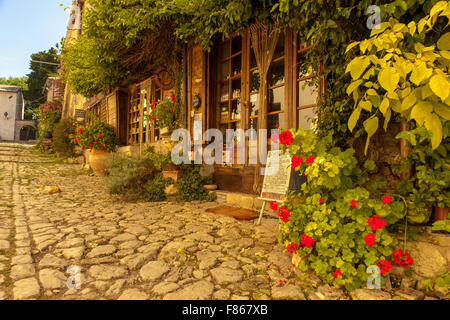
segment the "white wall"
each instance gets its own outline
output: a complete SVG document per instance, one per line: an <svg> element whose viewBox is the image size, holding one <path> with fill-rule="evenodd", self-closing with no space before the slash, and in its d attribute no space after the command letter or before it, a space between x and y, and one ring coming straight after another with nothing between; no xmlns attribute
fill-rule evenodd
<svg viewBox="0 0 450 320"><path fill-rule="evenodd" d="M17 97L16 98L17 93L13 92L0 92L0 140L14 140L15 132L16 109ZM8 111L8 120L5 120L4 113ZM11 100L8 98L12 96Z"/></svg>

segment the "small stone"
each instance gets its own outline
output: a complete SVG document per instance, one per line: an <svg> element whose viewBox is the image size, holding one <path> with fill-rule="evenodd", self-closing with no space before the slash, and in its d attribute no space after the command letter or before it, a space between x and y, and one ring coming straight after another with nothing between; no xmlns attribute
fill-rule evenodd
<svg viewBox="0 0 450 320"><path fill-rule="evenodd" d="M65 249L62 251L63 256L67 259L71 259L78 260L83 256L85 248L83 247L77 247L73 248Z"/></svg>
<svg viewBox="0 0 450 320"><path fill-rule="evenodd" d="M230 290L226 289L221 289L213 293L213 299L218 300L227 300L229 299L231 294Z"/></svg>
<svg viewBox="0 0 450 320"><path fill-rule="evenodd" d="M84 246L84 239L80 238L73 238L61 242L56 245L56 248L66 249L69 248L79 247Z"/></svg>
<svg viewBox="0 0 450 320"><path fill-rule="evenodd" d="M205 251L207 252L201 251L196 254L196 255L199 262L199 268L202 270L209 269L213 267L217 264L219 258L224 256L219 252L213 252Z"/></svg>
<svg viewBox="0 0 450 320"><path fill-rule="evenodd" d="M204 272L201 270L194 270L193 273L194 278L198 279L202 279L204 276Z"/></svg>
<svg viewBox="0 0 450 320"><path fill-rule="evenodd" d="M118 266L108 265L95 265L89 268L89 274L94 278L98 280L110 280L114 278L124 277L124 276L128 275L128 272L126 268Z"/></svg>
<svg viewBox="0 0 450 320"><path fill-rule="evenodd" d="M408 300L421 300L423 299L425 295L423 292L412 289L398 289L393 293L403 299Z"/></svg>
<svg viewBox="0 0 450 320"><path fill-rule="evenodd" d="M39 268L53 267L56 268L63 268L67 266L68 265L67 261L61 258L59 258L51 254L47 254L40 260L39 264Z"/></svg>
<svg viewBox="0 0 450 320"><path fill-rule="evenodd" d="M35 298L39 297L40 293L40 287L37 280L34 278L27 278L29 279L24 279L17 281L14 283L13 294L14 300L21 300L26 299Z"/></svg>
<svg viewBox="0 0 450 320"><path fill-rule="evenodd" d="M168 293L172 292L180 288L180 287L177 283L169 282L162 282L153 287L152 291L156 294L160 295L164 295Z"/></svg>
<svg viewBox="0 0 450 320"><path fill-rule="evenodd" d="M33 261L31 255L17 255L19 256L14 256L11 261L11 265L25 264L29 264L33 263Z"/></svg>
<svg viewBox="0 0 450 320"><path fill-rule="evenodd" d="M162 261L151 261L145 265L141 268L139 273L142 278L142 279L152 281L158 280L170 270L170 266L166 263Z"/></svg>
<svg viewBox="0 0 450 320"><path fill-rule="evenodd" d="M120 261L121 264L127 265L130 270L133 270L141 268L145 262L149 259L151 255L149 254L133 254L135 255L130 255L123 258Z"/></svg>
<svg viewBox="0 0 450 320"><path fill-rule="evenodd" d="M234 270L232 269L219 267L211 270L211 274L214 280L219 284L225 284L237 282L242 280L243 276L243 272L240 270Z"/></svg>
<svg viewBox="0 0 450 320"><path fill-rule="evenodd" d="M23 265L16 265L11 268L11 277L12 279L17 280L29 277L35 275L35 269L33 265L31 264L25 264Z"/></svg>
<svg viewBox="0 0 450 320"><path fill-rule="evenodd" d="M142 246L143 243L141 241L135 240L131 240L133 241L128 241L124 242L119 245L119 249L123 250L130 249L135 249L141 246Z"/></svg>
<svg viewBox="0 0 450 320"><path fill-rule="evenodd" d="M105 295L108 296L114 296L118 295L124 286L127 280L121 279L119 280L118 280L106 291Z"/></svg>
<svg viewBox="0 0 450 320"><path fill-rule="evenodd" d="M117 299L119 300L146 300L150 297L147 294L137 289L127 289L129 290L125 290L122 295Z"/></svg>
<svg viewBox="0 0 450 320"><path fill-rule="evenodd" d="M272 298L278 300L305 300L304 294L300 291L298 286L293 285L285 285L287 286L276 287L272 288Z"/></svg>
<svg viewBox="0 0 450 320"><path fill-rule="evenodd" d="M66 286L67 278L62 272L56 270L50 269L44 269L39 272L39 275L40 281L44 289L58 289L63 288Z"/></svg>
<svg viewBox="0 0 450 320"><path fill-rule="evenodd" d="M380 290L372 289L374 290L366 289L356 289L350 292L350 294L353 300L389 300L391 297L389 293Z"/></svg>
<svg viewBox="0 0 450 320"><path fill-rule="evenodd" d="M101 245L103 246L99 246L93 249L88 253L86 257L89 258L93 258L101 256L110 255L114 253L117 249L112 245Z"/></svg>
<svg viewBox="0 0 450 320"><path fill-rule="evenodd" d="M0 250L8 250L10 247L10 242L6 240L0 240Z"/></svg>
<svg viewBox="0 0 450 320"><path fill-rule="evenodd" d="M205 280L201 281L197 282L188 286L183 289L173 293L170 293L164 296L163 300L210 300L214 287L212 283Z"/></svg>
<svg viewBox="0 0 450 320"><path fill-rule="evenodd" d="M136 240L136 236L132 234L128 233L124 233L115 237L110 240L110 243L115 244L122 242L131 241Z"/></svg>

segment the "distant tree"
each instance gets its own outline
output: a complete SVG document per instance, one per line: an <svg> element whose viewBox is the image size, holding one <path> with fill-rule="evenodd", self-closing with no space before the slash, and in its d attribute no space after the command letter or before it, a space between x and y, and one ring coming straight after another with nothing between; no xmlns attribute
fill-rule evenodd
<svg viewBox="0 0 450 320"><path fill-rule="evenodd" d="M24 77L10 77L6 78L0 77L0 84L7 85L21 86L25 92L26 91L28 90L28 77L26 76L22 76Z"/></svg>
<svg viewBox="0 0 450 320"><path fill-rule="evenodd" d="M58 44L56 48L52 48L47 51L43 51L32 54L30 64L31 73L27 75L28 77L28 90L24 92L24 96L27 103L27 109L33 109L37 107L45 101L45 97L43 93L43 88L48 77L56 76L59 68L57 65L52 65L32 61L39 61L53 63L59 63L60 60Z"/></svg>

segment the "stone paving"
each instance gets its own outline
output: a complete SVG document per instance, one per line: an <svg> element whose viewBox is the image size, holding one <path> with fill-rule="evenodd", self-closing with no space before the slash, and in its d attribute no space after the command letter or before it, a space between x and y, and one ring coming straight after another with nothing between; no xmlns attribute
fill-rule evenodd
<svg viewBox="0 0 450 320"><path fill-rule="evenodd" d="M277 241L278 219L265 217L261 226L255 226L253 221L241 222L229 217L207 213L205 209L218 204L204 202L178 203L126 203L105 193L102 178L90 176L81 170L79 164L61 164L53 158L34 155L30 147L0 144L0 299L68 299L72 300L113 299L217 300L314 299L351 299L339 289L321 285L317 278L300 279L292 266L291 257ZM43 186L59 186L62 192L51 194ZM373 299L390 298L388 293L372 292Z"/></svg>

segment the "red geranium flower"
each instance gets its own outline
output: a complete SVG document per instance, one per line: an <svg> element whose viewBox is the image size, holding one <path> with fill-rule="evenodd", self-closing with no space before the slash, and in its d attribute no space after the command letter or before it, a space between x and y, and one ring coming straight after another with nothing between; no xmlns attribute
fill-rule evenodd
<svg viewBox="0 0 450 320"><path fill-rule="evenodd" d="M102 144L102 147L105 147L105 144Z"/></svg>
<svg viewBox="0 0 450 320"><path fill-rule="evenodd" d="M357 206L357 202L355 200L351 200L350 204L352 208L353 207L356 208Z"/></svg>
<svg viewBox="0 0 450 320"><path fill-rule="evenodd" d="M89 144L89 148L92 148L92 144L93 143Z"/></svg>
<svg viewBox="0 0 450 320"><path fill-rule="evenodd" d="M83 151L85 148L85 146L82 146Z"/></svg>
<svg viewBox="0 0 450 320"><path fill-rule="evenodd" d="M272 201L271 203L270 201L270 208L275 211L278 209L278 205L276 201Z"/></svg>
<svg viewBox="0 0 450 320"><path fill-rule="evenodd" d="M66 134L66 137L69 137L69 134Z"/></svg>
<svg viewBox="0 0 450 320"><path fill-rule="evenodd" d="M175 113L175 111L172 107L171 112L174 113Z"/></svg>
<svg viewBox="0 0 450 320"><path fill-rule="evenodd" d="M94 144L97 144L98 143L97 139L95 142L94 140Z"/></svg>
<svg viewBox="0 0 450 320"><path fill-rule="evenodd" d="M153 122L155 120L155 116L153 116L152 118Z"/></svg>
<svg viewBox="0 0 450 320"><path fill-rule="evenodd" d="M408 252L403 253L403 251L401 250L395 250L393 256L394 263L399 265L405 267L412 265L414 261Z"/></svg>
<svg viewBox="0 0 450 320"><path fill-rule="evenodd" d="M305 164L312 164L314 162L315 158L312 154L311 156L307 158L305 162L307 163Z"/></svg>
<svg viewBox="0 0 450 320"><path fill-rule="evenodd" d="M292 242L289 245L288 243L287 249L290 254L296 254L300 247L299 244Z"/></svg>
<svg viewBox="0 0 450 320"><path fill-rule="evenodd" d="M364 237L364 240L368 246L373 246L375 242L375 237L377 236L373 233L369 233L368 235Z"/></svg>
<svg viewBox="0 0 450 320"><path fill-rule="evenodd" d="M101 138L103 136L100 134L99 133L98 138Z"/></svg>
<svg viewBox="0 0 450 320"><path fill-rule="evenodd" d="M290 212L286 206L282 206L284 207L279 208L279 215L282 221L284 222L288 222L291 213Z"/></svg>
<svg viewBox="0 0 450 320"><path fill-rule="evenodd" d="M307 247L311 247L315 242L315 240L311 237L310 237L307 235L302 235L301 238L301 244Z"/></svg>
<svg viewBox="0 0 450 320"><path fill-rule="evenodd" d="M319 201L322 205L324 202L323 197L322 199L321 197Z"/></svg>
<svg viewBox="0 0 450 320"><path fill-rule="evenodd" d="M170 97L172 102L176 102L176 97L172 94Z"/></svg>
<svg viewBox="0 0 450 320"><path fill-rule="evenodd" d="M297 168L300 164L304 162L304 159L302 157L295 155L294 155L291 160L291 164L292 168L293 169Z"/></svg>
<svg viewBox="0 0 450 320"><path fill-rule="evenodd" d="M385 204L391 203L392 202L392 198L390 196L386 195L382 197L382 199Z"/></svg>
<svg viewBox="0 0 450 320"><path fill-rule="evenodd" d="M391 262L387 260L379 260L379 262L378 266L380 269L381 274L385 274L385 273L389 272L389 270L393 268L393 267Z"/></svg>
<svg viewBox="0 0 450 320"><path fill-rule="evenodd" d="M342 277L342 273L340 269L338 269L333 273L333 277L336 278L340 276L341 277Z"/></svg>
<svg viewBox="0 0 450 320"><path fill-rule="evenodd" d="M380 219L380 217L376 215L369 217L367 222L370 227L371 227L373 231L375 231L385 226L386 225L386 221L384 219Z"/></svg>
<svg viewBox="0 0 450 320"><path fill-rule="evenodd" d="M285 146L287 146L294 142L293 136L291 132L289 131L284 131L280 133L279 136L280 143Z"/></svg>
<svg viewBox="0 0 450 320"><path fill-rule="evenodd" d="M81 127L79 130L80 135L81 133L82 135L83 130Z"/></svg>

